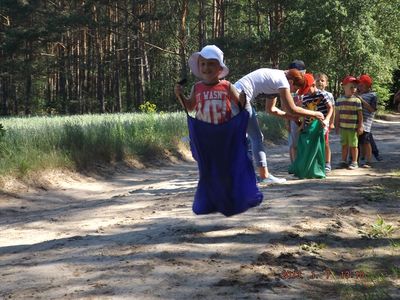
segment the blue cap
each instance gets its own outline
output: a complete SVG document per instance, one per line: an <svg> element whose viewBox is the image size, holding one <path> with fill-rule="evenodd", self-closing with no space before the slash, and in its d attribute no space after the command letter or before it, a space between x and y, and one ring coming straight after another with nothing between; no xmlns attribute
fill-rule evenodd
<svg viewBox="0 0 400 300"><path fill-rule="evenodd" d="M289 65L288 69L296 69L300 71L304 71L306 68L305 63L301 60L296 60L292 61Z"/></svg>

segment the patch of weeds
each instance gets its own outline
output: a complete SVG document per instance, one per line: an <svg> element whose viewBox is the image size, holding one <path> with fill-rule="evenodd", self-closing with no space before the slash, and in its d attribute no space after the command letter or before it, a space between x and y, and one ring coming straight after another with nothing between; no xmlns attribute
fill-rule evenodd
<svg viewBox="0 0 400 300"><path fill-rule="evenodd" d="M374 186L370 189L367 190L369 191L362 192L363 197L368 201L374 202L378 202L386 200L386 193L385 188L381 185L376 185L378 186Z"/></svg>
<svg viewBox="0 0 400 300"><path fill-rule="evenodd" d="M310 252L317 254L319 253L319 251L325 248L326 248L326 244L313 242L309 242L311 243L302 244L300 247L302 250Z"/></svg>
<svg viewBox="0 0 400 300"><path fill-rule="evenodd" d="M374 202L387 201L395 201L400 200L400 188L399 190L400 182L400 171L395 171L390 174L394 177L390 178L383 178L380 180L380 184L372 186L372 187L362 193L362 196L368 201Z"/></svg>
<svg viewBox="0 0 400 300"><path fill-rule="evenodd" d="M393 299L390 294L389 290L391 285L388 279L388 276L382 273L372 272L364 273L360 271L364 276L356 279L355 283L349 282L348 284L338 283L337 288L341 299L353 299L374 300Z"/></svg>
<svg viewBox="0 0 400 300"><path fill-rule="evenodd" d="M397 242L393 240L389 240L390 244L391 247L395 250L400 250L400 242Z"/></svg>
<svg viewBox="0 0 400 300"><path fill-rule="evenodd" d="M370 227L366 230L358 230L359 234L363 237L374 239L376 238L387 237L391 236L394 231L395 231L395 227L391 224L387 224L384 220L379 214L377 219L374 224L370 225Z"/></svg>
<svg viewBox="0 0 400 300"><path fill-rule="evenodd" d="M398 266L393 266L390 268L391 274L394 278L395 279L399 279L400 277L400 267Z"/></svg>

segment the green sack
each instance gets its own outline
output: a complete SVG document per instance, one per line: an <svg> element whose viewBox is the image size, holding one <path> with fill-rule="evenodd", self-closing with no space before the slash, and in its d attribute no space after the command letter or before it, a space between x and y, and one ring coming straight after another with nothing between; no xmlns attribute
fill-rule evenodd
<svg viewBox="0 0 400 300"><path fill-rule="evenodd" d="M302 179L305 178L326 178L325 169L325 139L322 125L318 120L314 120L311 124L302 131L299 137L297 147L297 153L295 161L289 166L289 172Z"/></svg>

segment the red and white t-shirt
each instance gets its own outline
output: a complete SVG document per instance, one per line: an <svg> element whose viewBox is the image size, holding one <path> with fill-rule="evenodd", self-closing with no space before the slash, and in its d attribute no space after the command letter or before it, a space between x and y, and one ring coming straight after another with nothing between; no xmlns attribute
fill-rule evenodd
<svg viewBox="0 0 400 300"><path fill-rule="evenodd" d="M232 106L230 94L230 83L225 80L221 80L218 84L209 86L201 82L196 83L194 89L195 97L196 101L195 108L196 113L195 116L198 119L209 123L216 124L220 124L229 121L234 115L232 110Z"/></svg>

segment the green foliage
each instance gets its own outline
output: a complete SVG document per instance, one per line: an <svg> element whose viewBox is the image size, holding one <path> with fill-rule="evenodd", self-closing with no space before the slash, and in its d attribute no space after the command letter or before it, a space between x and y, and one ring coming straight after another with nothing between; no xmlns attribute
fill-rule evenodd
<svg viewBox="0 0 400 300"><path fill-rule="evenodd" d="M0 122L0 140L1 142L1 138L5 135L5 131L4 127Z"/></svg>
<svg viewBox="0 0 400 300"><path fill-rule="evenodd" d="M384 85L374 85L374 90L377 94L378 98L378 110L384 110L389 103L390 101L390 87L386 84Z"/></svg>
<svg viewBox="0 0 400 300"><path fill-rule="evenodd" d="M182 137L188 136L185 113L152 113L114 114L96 115L40 117L20 118L4 118L0 119L6 130L1 131L4 135L0 140L0 175L11 174L21 176L32 170L51 168L68 168L83 169L99 163L110 163L136 158L146 162L165 158L165 153L177 153L181 144ZM267 140L271 137L280 138L278 132L282 132L278 124L284 121L264 116L261 122Z"/></svg>
<svg viewBox="0 0 400 300"><path fill-rule="evenodd" d="M125 114L103 115L91 115L67 117L47 117L15 118L3 119L2 122L7 130L1 142L4 151L1 152L0 169L2 174L17 174L22 175L31 170L47 168L64 167L82 169L98 163L108 163L125 160L134 157L144 161L162 159L166 150L175 154L178 150L179 142L182 137L187 135L185 113L154 114Z"/></svg>
<svg viewBox="0 0 400 300"><path fill-rule="evenodd" d="M139 106L139 111L145 113L155 113L157 111L157 107L156 104L154 104L148 101L145 102Z"/></svg>
<svg viewBox="0 0 400 300"><path fill-rule="evenodd" d="M246 1L242 0L224 1L224 14L223 35L217 35L213 26L214 7L207 0L204 9L204 40L199 41L199 1L188 1L188 15L186 19L184 38L177 35L181 25L182 1L129 1L115 0L115 6L106 1L22 1L2 0L0 8L1 15L0 46L4 59L0 60L0 74L5 77L10 100L19 100L18 110L22 110L28 92L32 93L30 107L33 114L53 108L62 113L100 112L97 94L100 88L96 84L100 70L104 71L104 86L107 111L116 111L115 75L118 68L118 88L122 101L122 111L140 110L139 103L148 98L159 110L170 111L178 109L172 90L173 84L185 75L190 85L196 80L190 74L186 63L189 56L203 45L213 43L221 47L230 70L229 80L234 82L242 76L260 67L278 67L284 70L289 62L296 58L304 60L310 72L325 72L330 78L330 88L336 96L340 91L339 81L347 74L359 75L368 72L374 79L374 85L380 97L381 107L387 104L393 91L391 74L400 64L400 0L371 1L305 0L293 1ZM65 76L67 87L60 92L60 82L53 82L51 94L47 92L50 80L60 81L61 75ZM78 83L73 79L85 73L84 83ZM76 99L77 85L81 90L83 99ZM32 88L28 89L27 79L30 75L33 79ZM143 88L143 97L137 91L139 87ZM125 49L130 49L129 60ZM51 100L47 99L48 95L54 95ZM82 51L82 44L88 48Z"/></svg>
<svg viewBox="0 0 400 300"><path fill-rule="evenodd" d="M374 224L370 225L370 226L366 231L360 230L359 231L360 234L365 237L375 239L373 238L387 237L391 236L394 231L395 231L395 227L392 226L394 225L386 224L386 223L383 218L379 215L378 216L378 217Z"/></svg>
<svg viewBox="0 0 400 300"><path fill-rule="evenodd" d="M258 113L258 117L260 128L264 136L264 139L274 142L278 142L282 140L282 137L285 137L287 134L287 132L284 119L273 116L270 116L265 113Z"/></svg>

